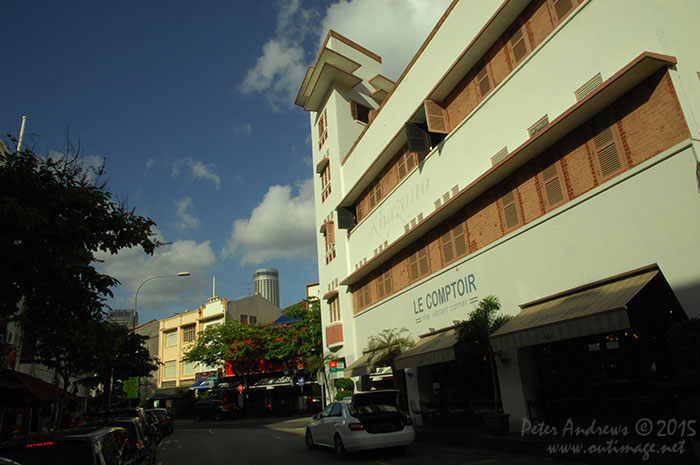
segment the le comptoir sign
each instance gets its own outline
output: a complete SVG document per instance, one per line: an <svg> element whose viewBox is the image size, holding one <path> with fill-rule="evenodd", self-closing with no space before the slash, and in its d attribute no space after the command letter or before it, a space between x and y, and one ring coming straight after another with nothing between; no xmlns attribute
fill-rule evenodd
<svg viewBox="0 0 700 465"><path fill-rule="evenodd" d="M438 287L429 288L417 298L413 299L413 310L416 317L416 323L421 323L448 313L465 308L468 304L472 304L478 302L477 292L476 279L474 274L470 274Z"/></svg>

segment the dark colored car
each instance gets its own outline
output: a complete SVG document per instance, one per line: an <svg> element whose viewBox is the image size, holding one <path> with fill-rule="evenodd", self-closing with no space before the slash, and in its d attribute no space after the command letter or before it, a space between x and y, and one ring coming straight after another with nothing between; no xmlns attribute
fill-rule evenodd
<svg viewBox="0 0 700 465"><path fill-rule="evenodd" d="M147 415L151 415L155 420L157 425L163 436L166 436L174 432L174 420L166 408L154 408L150 409L146 409L145 411Z"/></svg>
<svg viewBox="0 0 700 465"><path fill-rule="evenodd" d="M236 416L238 412L237 408L221 400L212 399L208 399L198 402L195 408L195 417L197 421L208 418L218 421L227 418L232 418Z"/></svg>
<svg viewBox="0 0 700 465"><path fill-rule="evenodd" d="M142 428L150 440L157 444L162 439L163 435L160 430L150 417L147 416L143 407L129 407L127 408L122 408L105 411L98 414L98 422L100 419L119 418L132 418L136 417L140 419Z"/></svg>
<svg viewBox="0 0 700 465"><path fill-rule="evenodd" d="M13 440L0 445L0 457L13 460L23 465L73 465L77 464L86 465L123 465L129 462L123 461L122 452L125 445L126 431L122 428L110 426L85 426L52 433L31 436Z"/></svg>
<svg viewBox="0 0 700 465"><path fill-rule="evenodd" d="M100 419L93 423L87 424L91 426L112 426L119 427L125 430L128 437L125 443L123 454L124 464L133 465L150 465L156 463L156 451L157 443L148 436L139 417L133 417L129 418L108 418Z"/></svg>

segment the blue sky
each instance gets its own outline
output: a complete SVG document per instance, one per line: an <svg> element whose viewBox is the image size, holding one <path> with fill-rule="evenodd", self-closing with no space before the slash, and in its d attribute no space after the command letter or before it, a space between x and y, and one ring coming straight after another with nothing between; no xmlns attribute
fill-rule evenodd
<svg viewBox="0 0 700 465"><path fill-rule="evenodd" d="M18 137L22 116L28 116L24 143L41 156L65 153L67 139L80 147L80 157L86 165L105 161L107 188L141 215L154 219L160 239L169 243L148 257L138 248L103 257L102 271L121 280L109 304L114 308L131 308L137 286L147 277L189 271L193 276L152 280L139 291L138 306L141 323L199 307L212 295L215 276L217 295L234 300L251 294L253 269L271 267L279 269L281 307L303 300L305 285L318 280L313 209L313 175L308 114L292 104L307 66L311 65L330 27L383 57L385 76L396 80L449 5L449 0L233 1L5 1L0 32L5 70L0 76L0 131Z"/></svg>

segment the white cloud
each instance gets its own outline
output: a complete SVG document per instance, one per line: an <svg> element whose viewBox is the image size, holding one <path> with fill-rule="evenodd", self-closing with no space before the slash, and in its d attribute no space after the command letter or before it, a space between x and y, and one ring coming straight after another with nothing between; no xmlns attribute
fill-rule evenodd
<svg viewBox="0 0 700 465"><path fill-rule="evenodd" d="M125 249L114 255L99 253L97 258L105 261L100 266L100 271L119 280L121 284L115 291L115 299L110 305L114 308L133 308L133 298L140 284L149 277L173 275L182 272L191 272L191 277L172 277L151 280L138 294L138 312L161 309L172 303L182 304L184 295L191 293L198 293L208 285L210 270L215 262L215 256L209 241L199 243L189 240L171 242L157 248L152 256L146 255L140 247ZM182 312L187 308L183 305Z"/></svg>
<svg viewBox="0 0 700 465"><path fill-rule="evenodd" d="M380 2L373 0L342 0L330 5L322 22L322 29L317 47L320 47L330 28L382 57L383 67L383 74L393 80L397 79L401 74L446 10L452 0L384 0Z"/></svg>
<svg viewBox="0 0 700 465"><path fill-rule="evenodd" d="M245 124L241 124L234 127L234 133L238 134L242 134L246 136L250 136L252 133L252 124L248 123L243 123Z"/></svg>
<svg viewBox="0 0 700 465"><path fill-rule="evenodd" d="M156 160L153 158L151 157L147 160L144 171L144 175L147 175L148 171L156 164Z"/></svg>
<svg viewBox="0 0 700 465"><path fill-rule="evenodd" d="M265 43L254 66L250 68L239 88L243 93L264 95L272 111L280 111L291 106L308 66L313 64L318 50L327 36L328 30L332 29L382 57L384 75L394 80L398 78L420 47L449 5L452 0L340 0L330 4L323 15L318 10L301 8L299 0L279 3L276 34ZM311 43L305 42L306 37L314 37L318 41Z"/></svg>
<svg viewBox="0 0 700 465"><path fill-rule="evenodd" d="M217 190L220 188L220 177L216 174L215 169L212 165L207 165L201 161L192 159L190 156L176 161L172 170L172 177L175 178L179 176L180 172L183 168L189 171L189 176L191 180L208 180L214 183Z"/></svg>
<svg viewBox="0 0 700 465"><path fill-rule="evenodd" d="M292 187L276 185L269 188L262 201L252 212L249 219L235 219L230 237L222 252L224 256L239 254L242 266L248 263L257 264L274 259L308 258L315 257L315 229L312 178L297 184L297 196L292 196Z"/></svg>
<svg viewBox="0 0 700 465"><path fill-rule="evenodd" d="M191 197L187 196L174 202L175 204L176 216L180 219L176 226L180 229L197 229L200 225L200 220L191 213L192 203Z"/></svg>

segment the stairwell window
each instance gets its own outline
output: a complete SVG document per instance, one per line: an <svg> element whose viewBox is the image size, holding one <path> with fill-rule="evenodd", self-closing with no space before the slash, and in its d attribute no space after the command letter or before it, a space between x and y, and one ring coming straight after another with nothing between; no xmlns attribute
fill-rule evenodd
<svg viewBox="0 0 700 465"><path fill-rule="evenodd" d="M330 162L325 167L321 173L321 198L323 203L327 199L331 192L331 183Z"/></svg>
<svg viewBox="0 0 700 465"><path fill-rule="evenodd" d="M329 303L330 322L332 323L340 320L339 300L337 296L328 301L328 305Z"/></svg>
<svg viewBox="0 0 700 465"><path fill-rule="evenodd" d="M350 100L351 114L354 120L359 121L363 123L368 124L370 120L370 113L371 109L368 107L353 100Z"/></svg>
<svg viewBox="0 0 700 465"><path fill-rule="evenodd" d="M319 119L317 127L318 127L318 146L320 151L328 137L327 117L327 113L325 108Z"/></svg>
<svg viewBox="0 0 700 465"><path fill-rule="evenodd" d="M336 255L335 244L334 221L327 221L325 231L325 259L327 265L334 259Z"/></svg>

